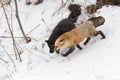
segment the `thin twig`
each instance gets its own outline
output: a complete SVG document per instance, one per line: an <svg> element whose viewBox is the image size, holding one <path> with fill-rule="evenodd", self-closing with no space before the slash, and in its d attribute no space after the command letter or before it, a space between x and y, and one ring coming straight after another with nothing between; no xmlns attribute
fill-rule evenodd
<svg viewBox="0 0 120 80"><path fill-rule="evenodd" d="M17 58L17 54L20 60L21 61L22 61L20 56L19 53L19 52L16 45L13 33L10 27L10 25L8 17L4 6L2 2L2 7L4 12L7 23L9 29L12 39L13 43L13 47L15 52L16 60ZM17 52L17 53L16 54L16 52Z"/></svg>
<svg viewBox="0 0 120 80"><path fill-rule="evenodd" d="M61 9L66 5L68 1L64 2L66 3L62 3L62 5L51 15L54 16L59 10L59 13Z"/></svg>
<svg viewBox="0 0 120 80"><path fill-rule="evenodd" d="M26 41L26 43L29 43L31 40L27 38L23 29L19 16L18 11L18 7L17 0L14 0L15 4L16 12L16 16L18 23L20 27L21 33L22 31L23 36Z"/></svg>
<svg viewBox="0 0 120 80"><path fill-rule="evenodd" d="M0 38L13 38L10 36L0 36ZM39 41L37 39L30 37L26 37L29 38L30 38L36 41ZM23 37L13 37L16 38L25 38Z"/></svg>
<svg viewBox="0 0 120 80"><path fill-rule="evenodd" d="M45 24L48 30L47 31L51 32L50 28L48 26L43 18L41 18L42 20Z"/></svg>
<svg viewBox="0 0 120 80"><path fill-rule="evenodd" d="M62 5L64 3L63 0L61 0Z"/></svg>
<svg viewBox="0 0 120 80"><path fill-rule="evenodd" d="M14 44L14 40L12 31L10 27L10 25L6 11L4 6L2 2L2 7L4 12L7 23L8 27L12 37L13 44ZM15 50L14 48L16 58L17 60L17 55ZM13 45L13 47L14 47L14 46Z"/></svg>
<svg viewBox="0 0 120 80"><path fill-rule="evenodd" d="M8 63L8 62L1 58L0 59L0 60L6 63Z"/></svg>
<svg viewBox="0 0 120 80"><path fill-rule="evenodd" d="M0 38L13 38L10 36L0 36ZM13 37L16 38L25 38L23 37Z"/></svg>
<svg viewBox="0 0 120 80"><path fill-rule="evenodd" d="M13 64L13 65L16 72L16 66L14 61L9 54L1 43L0 41L0 44L6 54L9 58Z"/></svg>
<svg viewBox="0 0 120 80"><path fill-rule="evenodd" d="M40 24L39 24L29 32L25 35L27 36L28 35L40 26Z"/></svg>
<svg viewBox="0 0 120 80"><path fill-rule="evenodd" d="M12 29L12 33L13 31L13 26L12 28L13 24L13 16L12 11L13 13L12 6L10 4L11 12L11 24L10 22Z"/></svg>

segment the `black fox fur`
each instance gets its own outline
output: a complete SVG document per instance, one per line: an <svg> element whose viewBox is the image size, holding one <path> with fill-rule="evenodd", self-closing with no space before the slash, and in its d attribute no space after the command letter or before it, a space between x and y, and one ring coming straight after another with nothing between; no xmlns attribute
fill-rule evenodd
<svg viewBox="0 0 120 80"><path fill-rule="evenodd" d="M71 4L68 8L71 12L68 17L69 18L66 18L60 21L57 25L53 30L51 35L50 36L48 40L46 40L47 43L49 48L50 48L49 52L52 53L54 52L54 44L57 38L64 33L73 29L74 27L75 29L75 24L74 24L77 20L78 16L81 14L81 10L80 5L75 4ZM80 49L83 49L78 45L76 46ZM59 53L59 52L60 51L56 52Z"/></svg>

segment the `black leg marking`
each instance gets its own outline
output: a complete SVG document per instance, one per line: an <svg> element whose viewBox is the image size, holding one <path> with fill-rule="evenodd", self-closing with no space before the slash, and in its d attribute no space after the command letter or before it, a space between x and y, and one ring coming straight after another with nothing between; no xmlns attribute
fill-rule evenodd
<svg viewBox="0 0 120 80"><path fill-rule="evenodd" d="M64 57L66 57L75 50L75 47L74 46L70 48L65 54L60 54Z"/></svg>
<svg viewBox="0 0 120 80"><path fill-rule="evenodd" d="M82 50L81 49L83 48L79 45L80 44L76 45L78 49Z"/></svg>
<svg viewBox="0 0 120 80"><path fill-rule="evenodd" d="M102 31L98 31L96 35L95 35L96 37L99 33L102 37L103 40L105 37L104 33Z"/></svg>
<svg viewBox="0 0 120 80"><path fill-rule="evenodd" d="M55 52L58 54L59 54L60 50L60 49Z"/></svg>
<svg viewBox="0 0 120 80"><path fill-rule="evenodd" d="M88 43L91 38L89 36L86 41L85 40L84 45L86 45Z"/></svg>

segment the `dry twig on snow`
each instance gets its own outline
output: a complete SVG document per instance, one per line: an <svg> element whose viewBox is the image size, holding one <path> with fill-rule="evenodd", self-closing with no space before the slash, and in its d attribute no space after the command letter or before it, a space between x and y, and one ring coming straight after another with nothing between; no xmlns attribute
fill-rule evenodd
<svg viewBox="0 0 120 80"><path fill-rule="evenodd" d="M7 23L9 29L12 39L13 43L13 47L15 52L16 60L18 55L19 58L21 62L22 61L17 47L14 37L12 30L10 26L10 24L6 11L3 3L2 2L2 7L4 12Z"/></svg>

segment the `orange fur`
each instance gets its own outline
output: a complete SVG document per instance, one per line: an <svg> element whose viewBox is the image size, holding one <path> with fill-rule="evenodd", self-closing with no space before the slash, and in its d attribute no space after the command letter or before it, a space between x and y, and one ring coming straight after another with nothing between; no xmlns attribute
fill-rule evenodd
<svg viewBox="0 0 120 80"><path fill-rule="evenodd" d="M98 33L97 32L95 28L95 26L93 26L93 22L88 20L88 21L85 22L81 24L77 27L74 29L70 31L65 33L58 38L55 43L55 48L53 49L57 50L61 48L68 47L69 48L75 46L80 43L83 39L89 37L90 36L94 36Z"/></svg>

